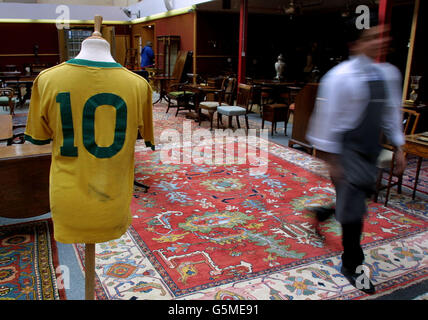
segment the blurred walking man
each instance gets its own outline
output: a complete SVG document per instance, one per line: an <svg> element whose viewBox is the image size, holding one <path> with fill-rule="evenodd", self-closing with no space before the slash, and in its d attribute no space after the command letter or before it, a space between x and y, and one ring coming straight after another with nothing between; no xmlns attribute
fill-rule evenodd
<svg viewBox="0 0 428 320"><path fill-rule="evenodd" d="M316 102L316 106L310 122L307 138L315 148L326 153L326 159L329 166L331 179L336 191L336 209L321 208L315 209L317 223L325 220L334 213L342 228L342 241L343 249L341 273L357 288L369 294L375 293L375 289L367 274L362 275L361 266L365 258L360 244L363 227L363 220L367 211L366 200L375 190L377 172L376 161L381 149L380 138L382 131L396 149L396 173L403 173L405 166L405 158L401 147L404 143L401 120L401 75L397 68L389 64L375 62L377 55L388 48L390 38L381 36L381 29L377 26L363 31L351 45L351 57L329 71L321 81ZM361 277L366 277L365 286L360 286Z"/></svg>

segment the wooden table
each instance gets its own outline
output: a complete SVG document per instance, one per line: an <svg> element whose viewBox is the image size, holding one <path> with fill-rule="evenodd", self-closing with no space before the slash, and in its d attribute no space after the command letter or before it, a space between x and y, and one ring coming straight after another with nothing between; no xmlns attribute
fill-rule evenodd
<svg viewBox="0 0 428 320"><path fill-rule="evenodd" d="M221 92L221 89L211 86L204 85L198 84L187 84L183 86L184 91L189 91L194 93L198 95L197 99L195 99L195 112L190 112L186 114L186 118L194 119L194 120L199 122L209 119L207 115L201 113L199 107L199 103L202 102L206 94L213 93L217 93Z"/></svg>
<svg viewBox="0 0 428 320"><path fill-rule="evenodd" d="M24 105L26 100L31 98L31 92L33 83L37 75L28 74L26 73L22 73L18 71L11 72L0 72L0 78L3 87L11 87L15 89L16 93L20 106ZM20 87L21 85L25 85L26 89L26 94L22 97Z"/></svg>
<svg viewBox="0 0 428 320"><path fill-rule="evenodd" d="M302 87L296 86L287 86L288 91L289 95L289 104L294 103L295 101L295 99L298 94L302 89Z"/></svg>
<svg viewBox="0 0 428 320"><path fill-rule="evenodd" d="M40 146L29 144L17 144L9 146L0 146L0 174L1 178L0 199L1 203L0 208L0 216L8 218L27 218L37 216L50 212L49 193L49 176L51 161L51 144Z"/></svg>
<svg viewBox="0 0 428 320"><path fill-rule="evenodd" d="M270 88L274 91L272 92L273 98L272 96L273 103L281 103L281 100L285 99L280 99L281 93L285 92L289 94L289 98L287 102L289 105L291 102L290 98L293 94L295 97L302 88L296 85L296 82L278 80L264 79L255 79L252 84Z"/></svg>
<svg viewBox="0 0 428 320"><path fill-rule="evenodd" d="M168 103L169 99L167 95L167 88L170 81L175 80L176 80L176 78L171 76L162 76L158 75L160 76L154 76L152 80L159 81L159 86L160 86L159 90L160 92L159 93L160 95L157 101L152 104L155 104L159 102L163 99L165 99Z"/></svg>
<svg viewBox="0 0 428 320"><path fill-rule="evenodd" d="M10 71L6 72L0 72L0 80L4 83L8 80L16 80L20 78L22 74L21 72L17 71Z"/></svg>
<svg viewBox="0 0 428 320"><path fill-rule="evenodd" d="M427 130L428 126L428 105L424 104L416 105L410 104L406 104L406 103L402 105L402 108L418 112L419 114L419 119L414 133L421 133Z"/></svg>
<svg viewBox="0 0 428 320"><path fill-rule="evenodd" d="M254 84L271 87L283 87L290 86L295 84L295 82L286 81L267 79L255 79L251 82Z"/></svg>
<svg viewBox="0 0 428 320"><path fill-rule="evenodd" d="M18 97L19 103L22 106L26 101L27 100L31 98L31 94L33 83L37 75L34 75L22 74L20 75L5 81L6 86L8 87L12 87L17 88L16 93ZM21 91L20 88L21 86L25 86L26 90L26 92L24 96L21 95Z"/></svg>
<svg viewBox="0 0 428 320"><path fill-rule="evenodd" d="M424 141L420 140L423 134L416 134L412 135L405 136L406 143L403 147L404 152L418 156L418 160L416 173L414 186L413 190L412 199L415 199L416 189L420 172L420 170L423 158L428 158L428 141ZM428 134L424 137L428 139Z"/></svg>

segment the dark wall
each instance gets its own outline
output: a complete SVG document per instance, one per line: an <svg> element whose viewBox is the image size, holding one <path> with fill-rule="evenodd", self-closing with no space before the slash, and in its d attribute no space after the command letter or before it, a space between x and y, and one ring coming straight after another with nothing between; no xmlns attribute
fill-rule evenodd
<svg viewBox="0 0 428 320"><path fill-rule="evenodd" d="M390 52L387 56L387 61L394 65L398 67L401 72L403 77L405 73L408 53L409 48L408 47L412 22L414 4L409 4L405 5L399 5L392 7L391 20L391 29L390 33L391 39Z"/></svg>
<svg viewBox="0 0 428 320"><path fill-rule="evenodd" d="M302 79L307 56L315 42L317 47L312 56L322 75L337 63L336 61L345 59L348 55L347 38L346 30L348 26L348 20L341 17L340 12L335 13L319 13L302 15L291 18L285 15L268 16L264 15L249 15L248 32L249 36L248 43L247 69L249 73L253 72L255 77L274 78L275 74L274 65L279 54L284 55L286 66L285 76L290 80Z"/></svg>
<svg viewBox="0 0 428 320"><path fill-rule="evenodd" d="M285 76L290 80L302 79L307 55L313 43L317 42L317 48L314 57L322 75L339 62L348 57L349 30L353 28L355 23L352 17L344 18L339 12L313 12L291 18L286 15L275 15L249 14L248 21L248 40L246 56L246 68L248 77L257 78L272 78L276 75L274 65L279 54L283 54L287 65ZM198 58L197 67L198 73L218 74L231 69L237 73L237 63L239 39L239 14L212 12L198 12L197 23L197 55L214 55L209 58ZM393 6L392 17L392 35L391 52L387 60L399 68L404 75L405 71L409 38L413 9L413 4ZM371 9L373 23L377 20L377 7ZM420 48L424 45L419 44L418 55L427 57L425 52ZM228 64L226 56L231 56L232 64ZM417 28L425 30L421 23Z"/></svg>
<svg viewBox="0 0 428 320"><path fill-rule="evenodd" d="M197 42L196 55L197 73L201 74L205 76L214 75L230 72L237 72L237 62L239 43L239 15L234 13L197 12Z"/></svg>
<svg viewBox="0 0 428 320"><path fill-rule="evenodd" d="M0 68L5 65L12 64L21 67L25 65L36 63L45 63L53 65L59 62L59 56L58 35L56 25L52 23L0 23L0 34L2 39L0 49ZM38 46L38 54L42 54L37 59L34 55L35 50L35 46ZM50 54L45 57L43 54Z"/></svg>
<svg viewBox="0 0 428 320"><path fill-rule="evenodd" d="M414 52L410 75L413 76L422 76L419 85L419 99L418 99L421 103L428 104L428 65L427 61L428 53L428 47L426 43L428 38L428 25L426 17L428 12L428 5L427 1L420 1L420 5L418 19L417 30L415 39ZM425 132L428 127L428 126L425 126ZM426 118L425 123L427 123L428 119ZM409 94L411 91L409 87Z"/></svg>
<svg viewBox="0 0 428 320"><path fill-rule="evenodd" d="M24 67L28 65L38 63L42 64L55 65L60 62L58 35L58 31L55 23L0 23L0 34L2 39L0 47L0 72L7 65L16 65L19 71L23 71ZM130 34L129 25L115 25L115 35L122 35ZM38 46L37 52L39 56L35 57L36 46ZM92 25L87 25L91 27Z"/></svg>
<svg viewBox="0 0 428 320"><path fill-rule="evenodd" d="M194 13L189 13L187 14L179 15L171 17L163 18L155 21L155 36L176 35L180 36L180 50L190 51L194 51Z"/></svg>
<svg viewBox="0 0 428 320"><path fill-rule="evenodd" d="M347 47L343 30L344 22L339 13L334 14L318 14L297 16L292 19L285 15L271 15L249 14L248 19L246 60L247 64L247 76L254 78L273 78L275 74L274 65L279 54L283 54L287 65L286 74L287 78L292 79L299 78L306 63L306 56L313 42L318 42L318 55L314 58L319 60L321 71L325 72L333 65L330 59L347 56ZM239 13L198 12L197 23L197 67L198 73L216 74L232 69L237 73L237 61L239 46ZM228 57L232 59L231 63L226 62Z"/></svg>

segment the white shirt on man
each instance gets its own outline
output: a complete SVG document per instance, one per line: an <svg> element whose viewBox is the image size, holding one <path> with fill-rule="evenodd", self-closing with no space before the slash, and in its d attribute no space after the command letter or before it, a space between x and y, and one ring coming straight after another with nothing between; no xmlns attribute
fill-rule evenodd
<svg viewBox="0 0 428 320"><path fill-rule="evenodd" d="M370 93L368 85L368 80L384 80L386 87L386 102L382 117L382 127L385 134L394 146L401 146L405 142L402 129L401 102L401 75L399 70L394 66L388 63L376 63L366 55L357 55L333 68L322 78L316 100L314 111L310 120L306 137L309 142L317 149L330 153L340 154L342 149L342 139L344 133L357 127L363 119L365 109L370 100ZM377 140L380 137L372 137Z"/></svg>

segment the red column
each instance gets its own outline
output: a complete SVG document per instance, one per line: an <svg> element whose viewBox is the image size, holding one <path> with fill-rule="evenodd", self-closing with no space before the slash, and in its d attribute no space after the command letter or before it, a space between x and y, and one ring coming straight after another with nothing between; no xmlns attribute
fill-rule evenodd
<svg viewBox="0 0 428 320"><path fill-rule="evenodd" d="M238 83L245 83L246 73L246 60L247 38L247 32L248 10L248 0L241 0L240 13L240 21L239 40L239 44L238 67Z"/></svg>
<svg viewBox="0 0 428 320"><path fill-rule="evenodd" d="M379 19L379 25L382 31L385 31L385 27L386 25L390 25L391 21L392 1L393 0L380 0L379 5L378 17ZM378 58L378 62L384 62L386 58L386 54L379 54ZM389 36L389 32L382 32L380 37L385 37Z"/></svg>

